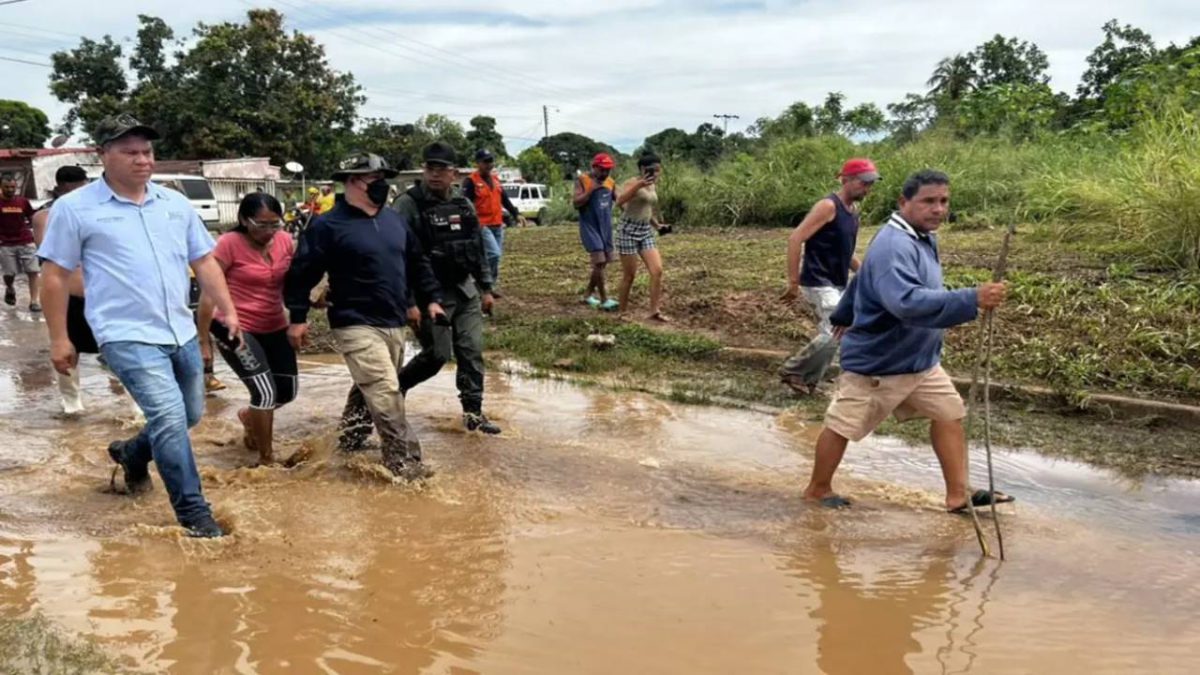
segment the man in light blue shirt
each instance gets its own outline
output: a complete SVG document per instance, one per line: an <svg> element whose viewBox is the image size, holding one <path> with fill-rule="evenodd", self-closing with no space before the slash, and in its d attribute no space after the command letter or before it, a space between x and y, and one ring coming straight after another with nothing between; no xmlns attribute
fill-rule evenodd
<svg viewBox="0 0 1200 675"><path fill-rule="evenodd" d="M124 471L126 491L134 495L152 487L147 464L153 459L166 488L177 518L192 536L217 537L224 535L204 498L187 430L201 418L204 404L203 367L191 312L188 307L189 264L204 293L214 297L232 334L239 335L237 314L227 291L223 273L211 254L215 244L185 196L150 182L154 161L152 142L159 134L126 114L103 120L94 133L105 170L104 177L55 201L39 255L45 263L44 311L51 338L51 358L57 371L67 374L79 358L66 330L67 280L73 269L83 266L86 316L109 366L145 413L146 425L136 438L111 444L108 452Z"/></svg>

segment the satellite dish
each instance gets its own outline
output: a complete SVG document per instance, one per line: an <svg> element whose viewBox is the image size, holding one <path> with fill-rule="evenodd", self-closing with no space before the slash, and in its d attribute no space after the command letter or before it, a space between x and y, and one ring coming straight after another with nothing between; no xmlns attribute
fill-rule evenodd
<svg viewBox="0 0 1200 675"><path fill-rule="evenodd" d="M302 164L294 161L289 161L283 166L288 172L298 174L304 172L304 168Z"/></svg>
<svg viewBox="0 0 1200 675"><path fill-rule="evenodd" d="M51 148L58 148L64 145L68 142L69 138L66 134L60 134L51 139Z"/></svg>

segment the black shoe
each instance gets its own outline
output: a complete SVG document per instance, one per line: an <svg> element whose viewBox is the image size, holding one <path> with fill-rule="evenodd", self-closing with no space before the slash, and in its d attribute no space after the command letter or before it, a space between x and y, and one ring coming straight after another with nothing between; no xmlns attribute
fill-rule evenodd
<svg viewBox="0 0 1200 675"><path fill-rule="evenodd" d="M465 428L469 431L479 431L485 434L492 435L500 434L502 431L496 424L492 422L483 413L464 413L463 420Z"/></svg>
<svg viewBox="0 0 1200 675"><path fill-rule="evenodd" d="M42 306L38 303L31 303L29 306L29 311L32 313L40 313L42 310Z"/></svg>
<svg viewBox="0 0 1200 675"><path fill-rule="evenodd" d="M4 301L5 303L11 306L15 306L16 302L16 296L15 287L9 286L5 288Z"/></svg>
<svg viewBox="0 0 1200 675"><path fill-rule="evenodd" d="M187 530L187 536L195 538L219 538L227 535L222 528L210 514L205 514L181 525Z"/></svg>
<svg viewBox="0 0 1200 675"><path fill-rule="evenodd" d="M127 452L131 441L114 441L108 448L108 453L124 472L125 494L136 495L144 493L152 489L152 482L148 468L148 463L137 466L131 462ZM115 492L115 470L110 484Z"/></svg>
<svg viewBox="0 0 1200 675"><path fill-rule="evenodd" d="M383 465L396 477L409 482L414 482L431 478L435 472L419 459L400 456L391 458L384 458Z"/></svg>

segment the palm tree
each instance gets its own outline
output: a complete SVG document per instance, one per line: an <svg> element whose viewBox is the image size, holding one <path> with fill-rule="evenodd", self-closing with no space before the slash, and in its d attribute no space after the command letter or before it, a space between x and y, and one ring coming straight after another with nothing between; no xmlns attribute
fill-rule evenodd
<svg viewBox="0 0 1200 675"><path fill-rule="evenodd" d="M958 53L957 55L940 60L927 84L931 88L930 94L935 97L944 97L952 101L956 101L975 88L977 75L971 57Z"/></svg>

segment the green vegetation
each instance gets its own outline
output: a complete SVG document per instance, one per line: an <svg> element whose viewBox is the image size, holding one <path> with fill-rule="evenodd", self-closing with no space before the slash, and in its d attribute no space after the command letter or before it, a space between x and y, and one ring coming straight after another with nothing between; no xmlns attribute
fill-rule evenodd
<svg viewBox="0 0 1200 675"><path fill-rule="evenodd" d="M1128 243L1063 241L1052 226L1022 225L1010 258L1011 303L998 316L994 372L996 379L1051 387L1073 399L1080 390L1127 393L1161 399L1200 402L1200 275L1139 268L1129 263ZM814 328L806 311L789 309L776 300L785 283L786 230L753 228L699 228L664 237L660 243L667 270L668 311L677 321L670 331L683 330L710 338L727 347L784 351L797 349ZM610 319L578 305L587 267L573 227L512 230L504 265L504 283L510 299L501 302L497 327L542 327L528 321L564 317L586 319L581 328L547 323L537 349L513 349L525 359L530 354L538 366L575 355L573 345L555 346L556 334L586 331L614 333ZM942 235L942 253L949 285L970 286L988 277L1003 236L999 229L950 227ZM965 375L973 365L976 331L961 329L949 332L946 360L949 369ZM634 286L634 301L644 306L648 283L643 273ZM869 227L859 239L864 249L875 230ZM509 349L509 343L491 341L489 346ZM610 363L607 356L584 365ZM613 291L618 275L610 274Z"/></svg>
<svg viewBox="0 0 1200 675"><path fill-rule="evenodd" d="M0 100L0 148L12 148L41 147L50 136L48 119L44 112L21 101Z"/></svg>

